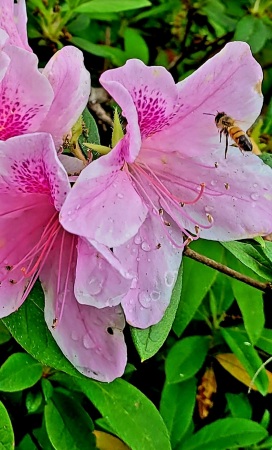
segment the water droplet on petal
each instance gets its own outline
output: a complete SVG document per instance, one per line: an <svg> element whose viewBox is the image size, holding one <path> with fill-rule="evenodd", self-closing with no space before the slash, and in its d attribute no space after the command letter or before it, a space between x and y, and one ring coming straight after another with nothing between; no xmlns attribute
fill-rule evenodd
<svg viewBox="0 0 272 450"><path fill-rule="evenodd" d="M138 258L137 256L136 261L139 262L140 260L139 256Z"/></svg>
<svg viewBox="0 0 272 450"><path fill-rule="evenodd" d="M124 198L124 194L120 193L119 194L118 192L117 197L120 199Z"/></svg>
<svg viewBox="0 0 272 450"><path fill-rule="evenodd" d="M150 295L146 292L140 292L138 298L139 302L142 306L142 307L146 308L150 308L151 304L151 299Z"/></svg>
<svg viewBox="0 0 272 450"><path fill-rule="evenodd" d="M137 286L138 279L139 278L135 277L132 279L131 288L131 289L135 289ZM133 299L132 301L129 301L133 303Z"/></svg>
<svg viewBox="0 0 272 450"><path fill-rule="evenodd" d="M254 183L253 186L255 188L257 188L258 184L257 186L257 183Z"/></svg>
<svg viewBox="0 0 272 450"><path fill-rule="evenodd" d="M95 347L95 345L96 345L94 341L90 336L89 334L85 334L83 338L83 344L86 349L90 349Z"/></svg>
<svg viewBox="0 0 272 450"><path fill-rule="evenodd" d="M145 240L141 245L142 250L147 252L148 251L150 250L150 246Z"/></svg>
<svg viewBox="0 0 272 450"><path fill-rule="evenodd" d="M215 186L217 183L217 181L215 180L213 180L209 183L213 186Z"/></svg>
<svg viewBox="0 0 272 450"><path fill-rule="evenodd" d="M258 200L259 196L259 195L256 191L255 193L252 193L250 194L250 198L255 201Z"/></svg>
<svg viewBox="0 0 272 450"><path fill-rule="evenodd" d="M79 203L76 207L76 210L79 210L81 206Z"/></svg>
<svg viewBox="0 0 272 450"><path fill-rule="evenodd" d="M140 236L138 235L136 235L134 239L134 243L137 245L141 244L142 240Z"/></svg>
<svg viewBox="0 0 272 450"><path fill-rule="evenodd" d="M160 298L160 292L158 291L152 291L150 295L152 300L155 301L159 300Z"/></svg>
<svg viewBox="0 0 272 450"><path fill-rule="evenodd" d="M169 271L165 273L165 282L166 286L171 287L173 286L176 280L177 272L175 271L171 272Z"/></svg>
<svg viewBox="0 0 272 450"><path fill-rule="evenodd" d="M206 213L211 213L214 209L214 207L212 206L205 206L204 210L205 210Z"/></svg>
<svg viewBox="0 0 272 450"><path fill-rule="evenodd" d="M77 341L78 341L79 337L78 333L74 330L73 329L71 336L72 340Z"/></svg>
<svg viewBox="0 0 272 450"><path fill-rule="evenodd" d="M91 295L96 295L100 293L102 289L102 285L100 281L96 278L93 278L89 281L88 292Z"/></svg>

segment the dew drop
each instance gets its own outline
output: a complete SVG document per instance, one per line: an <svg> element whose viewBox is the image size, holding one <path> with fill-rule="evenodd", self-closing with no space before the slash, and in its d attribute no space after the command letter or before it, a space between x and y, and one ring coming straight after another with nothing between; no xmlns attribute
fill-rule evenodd
<svg viewBox="0 0 272 450"><path fill-rule="evenodd" d="M124 198L124 194L120 193L118 193L117 196L119 199L123 199Z"/></svg>
<svg viewBox="0 0 272 450"><path fill-rule="evenodd" d="M136 235L134 239L134 243L137 245L141 244L142 242L142 240L140 236L138 235Z"/></svg>
<svg viewBox="0 0 272 450"><path fill-rule="evenodd" d="M79 210L81 206L79 203L76 207L76 210Z"/></svg>
<svg viewBox="0 0 272 450"><path fill-rule="evenodd" d="M135 277L132 279L131 288L131 289L135 289L137 286L138 279L139 278ZM129 301L133 303L133 300Z"/></svg>
<svg viewBox="0 0 272 450"><path fill-rule="evenodd" d="M138 296L139 303L141 304L143 308L150 308L151 300L151 299L150 295L146 292L140 292Z"/></svg>
<svg viewBox="0 0 272 450"><path fill-rule="evenodd" d="M257 186L257 183L254 183L253 186L255 188L257 188L258 184Z"/></svg>
<svg viewBox="0 0 272 450"><path fill-rule="evenodd" d="M83 338L83 344L86 349L90 349L95 347L95 345L96 345L94 341L90 336L89 334L85 334Z"/></svg>
<svg viewBox="0 0 272 450"><path fill-rule="evenodd" d="M73 329L71 336L72 340L74 341L78 341L79 337L78 333L74 330Z"/></svg>
<svg viewBox="0 0 272 450"><path fill-rule="evenodd" d="M100 281L96 278L92 278L89 282L88 293L91 295L96 295L100 293L102 289L102 285Z"/></svg>
<svg viewBox="0 0 272 450"><path fill-rule="evenodd" d="M244 345L249 346L251 346L251 343L246 341L245 340Z"/></svg>
<svg viewBox="0 0 272 450"><path fill-rule="evenodd" d="M214 207L212 206L205 206L204 210L205 210L206 213L211 213L214 209Z"/></svg>
<svg viewBox="0 0 272 450"><path fill-rule="evenodd" d="M150 295L152 300L154 301L158 301L160 298L160 292L158 291L152 291Z"/></svg>
<svg viewBox="0 0 272 450"><path fill-rule="evenodd" d="M165 282L166 286L171 287L172 287L175 282L177 273L176 271L172 272L171 273L170 271L165 273Z"/></svg>
<svg viewBox="0 0 272 450"><path fill-rule="evenodd" d="M213 186L215 186L217 183L217 181L215 180L213 180L209 183Z"/></svg>
<svg viewBox="0 0 272 450"><path fill-rule="evenodd" d="M142 250L148 252L146 251L150 251L150 246L145 240L141 245Z"/></svg>
<svg viewBox="0 0 272 450"><path fill-rule="evenodd" d="M256 192L250 194L250 198L255 201L258 200L259 196L260 195Z"/></svg>
<svg viewBox="0 0 272 450"><path fill-rule="evenodd" d="M140 260L139 256L138 258L137 256L136 261L139 262Z"/></svg>

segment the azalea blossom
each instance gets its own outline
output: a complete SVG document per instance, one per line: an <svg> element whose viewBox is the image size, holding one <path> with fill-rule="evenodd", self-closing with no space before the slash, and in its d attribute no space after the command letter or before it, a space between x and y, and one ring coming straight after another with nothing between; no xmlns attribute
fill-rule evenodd
<svg viewBox="0 0 272 450"><path fill-rule="evenodd" d="M82 52L74 47L68 46L55 53L43 70L39 71L37 55L10 43L10 39L4 30L0 30L0 94L1 98L0 117L0 140L5 140L13 136L40 131L51 133L57 147L63 142L63 136L67 134L86 106L90 92L90 76L84 65Z"/></svg>
<svg viewBox="0 0 272 450"><path fill-rule="evenodd" d="M29 51L32 52L32 48L28 45L27 30L26 28L27 18L25 0L19 0L15 5L13 0L1 0L0 9L0 28L6 31L9 36L9 40L10 44L11 44Z"/></svg>
<svg viewBox="0 0 272 450"><path fill-rule="evenodd" d="M272 171L254 154L242 154L237 147L229 147L227 160L224 156L225 142L220 142L214 118L206 113L217 115L217 111L223 111L237 120L243 130L247 130L259 115L263 101L261 91L262 72L260 66L252 56L248 44L235 42L226 45L222 51L208 61L192 75L180 83L175 84L170 74L162 67L147 67L139 60L130 60L123 67L107 71L101 77L100 82L120 106L127 123L126 134L110 153L93 162L83 170L61 209L61 223L69 231L114 248L114 252L134 275L131 290L121 302L128 322L138 327L146 327L159 321L169 303L180 263L184 244L201 236L207 239L226 241L268 234L272 227ZM75 208L80 203L80 210Z"/></svg>
<svg viewBox="0 0 272 450"><path fill-rule="evenodd" d="M70 188L68 177L57 156L52 138L48 133L34 133L29 135L19 136L0 142L0 317L4 317L17 310L27 297L36 279L40 277L45 296L45 320L54 338L64 354L79 371L85 375L101 381L110 381L123 373L126 362L126 348L122 331L125 323L119 303L128 290L131 280L111 251L101 244L91 244L85 240L64 230L59 221L59 211ZM85 306L86 300L94 306Z"/></svg>

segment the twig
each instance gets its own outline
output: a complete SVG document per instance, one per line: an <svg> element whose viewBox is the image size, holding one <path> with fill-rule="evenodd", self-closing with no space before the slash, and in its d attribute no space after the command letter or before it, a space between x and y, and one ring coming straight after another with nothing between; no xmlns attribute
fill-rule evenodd
<svg viewBox="0 0 272 450"><path fill-rule="evenodd" d="M255 288L265 292L272 290L272 283L268 282L261 282L240 273L232 269L207 257L196 252L188 247L186 247L184 251L184 255L201 263L213 268L218 271L223 273L226 275L236 279Z"/></svg>

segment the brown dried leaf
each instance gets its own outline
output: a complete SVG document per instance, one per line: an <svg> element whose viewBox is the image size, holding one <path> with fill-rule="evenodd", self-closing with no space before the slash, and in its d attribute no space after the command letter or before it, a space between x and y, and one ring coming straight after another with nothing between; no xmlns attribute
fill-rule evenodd
<svg viewBox="0 0 272 450"><path fill-rule="evenodd" d="M95 430L93 433L95 435L96 439L96 445L97 449L102 450L130 450L129 447L116 437L112 435L105 432Z"/></svg>
<svg viewBox="0 0 272 450"><path fill-rule="evenodd" d="M212 367L207 368L201 380L201 384L198 387L198 393L196 397L198 405L199 416L203 419L207 417L211 408L213 407L213 403L211 399L212 395L217 392L217 385L215 376L214 371Z"/></svg>

